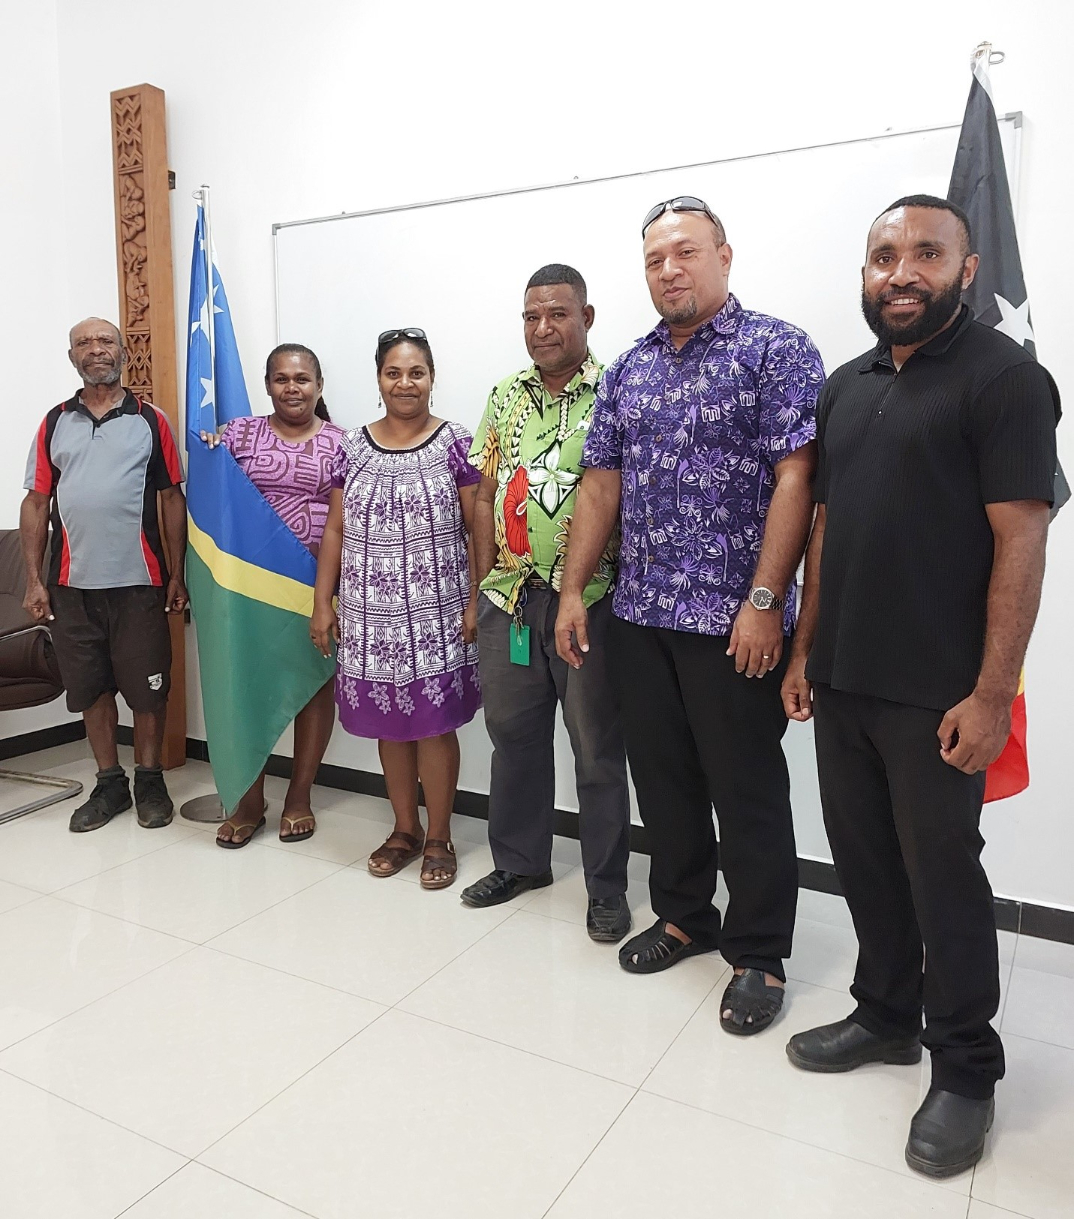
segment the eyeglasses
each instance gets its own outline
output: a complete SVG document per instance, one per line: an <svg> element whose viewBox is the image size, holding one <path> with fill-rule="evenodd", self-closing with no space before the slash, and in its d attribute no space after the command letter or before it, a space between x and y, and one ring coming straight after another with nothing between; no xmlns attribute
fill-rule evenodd
<svg viewBox="0 0 1074 1219"><path fill-rule="evenodd" d="M383 331L378 337L377 344L378 348L402 339L427 340L426 332L419 328L399 328Z"/></svg>
<svg viewBox="0 0 1074 1219"><path fill-rule="evenodd" d="M644 219L641 232L644 237L648 227L660 216L669 210L676 212L699 212L705 214L716 226L718 230L723 231L722 223L706 203L699 198L690 196L681 196L661 202L649 210Z"/></svg>

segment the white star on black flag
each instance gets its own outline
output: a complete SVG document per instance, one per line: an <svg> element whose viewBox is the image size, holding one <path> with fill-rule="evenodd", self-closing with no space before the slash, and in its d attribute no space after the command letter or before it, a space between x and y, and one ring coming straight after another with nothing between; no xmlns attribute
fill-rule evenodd
<svg viewBox="0 0 1074 1219"><path fill-rule="evenodd" d="M1002 331L1036 357L1036 348L1020 257L1008 179L988 74L989 44L975 57L972 80L947 197L962 208L969 218L976 252L981 256L975 280L963 296L978 321ZM1070 497L1071 491L1061 468L1057 464L1053 515Z"/></svg>

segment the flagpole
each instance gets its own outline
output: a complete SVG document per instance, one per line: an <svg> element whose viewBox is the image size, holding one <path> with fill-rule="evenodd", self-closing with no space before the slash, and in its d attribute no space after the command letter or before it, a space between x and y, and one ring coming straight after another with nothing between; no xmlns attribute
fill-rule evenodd
<svg viewBox="0 0 1074 1219"><path fill-rule="evenodd" d="M202 184L200 188L192 193L201 205L204 215L204 256L206 279L207 305L207 336L209 348L210 375L212 382L212 391L213 431L217 431L216 356L214 295L211 216L210 205L210 188L208 184Z"/></svg>
<svg viewBox="0 0 1074 1219"><path fill-rule="evenodd" d="M209 349L209 362L212 391L213 433L217 430L216 360L213 267L210 208L210 187L206 183L191 193L202 208L204 217L204 257L206 281L206 306L207 320L206 333ZM227 819L227 814L218 793L213 793L191 799L182 804L179 811L184 819L205 823L220 823Z"/></svg>

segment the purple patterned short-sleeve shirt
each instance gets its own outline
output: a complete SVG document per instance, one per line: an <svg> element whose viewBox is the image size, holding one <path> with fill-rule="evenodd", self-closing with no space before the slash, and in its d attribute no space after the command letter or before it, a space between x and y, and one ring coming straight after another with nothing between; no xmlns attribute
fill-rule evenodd
<svg viewBox="0 0 1074 1219"><path fill-rule="evenodd" d="M682 349L676 350L663 321L608 367L598 389L592 424L584 447L584 466L622 471L620 570L613 602L614 614L631 623L712 635L729 635L740 606L751 588L775 481L774 468L779 461L816 437L815 404L824 380L823 364L814 343L802 330L775 318L743 309L732 294L716 317L699 328ZM795 604L793 583L788 592L784 631L794 630Z"/></svg>
<svg viewBox="0 0 1074 1219"><path fill-rule="evenodd" d="M331 488L332 459L344 434L344 430L327 420L313 437L297 443L283 440L273 431L268 416L243 416L230 421L221 434L221 441L256 487L301 542L316 555L325 528Z"/></svg>

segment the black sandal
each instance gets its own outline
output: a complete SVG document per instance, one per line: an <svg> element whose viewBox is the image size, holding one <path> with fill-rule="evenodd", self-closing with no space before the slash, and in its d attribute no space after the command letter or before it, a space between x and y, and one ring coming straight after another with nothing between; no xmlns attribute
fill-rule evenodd
<svg viewBox="0 0 1074 1219"><path fill-rule="evenodd" d="M645 974L658 972L668 968L679 960L686 957L714 951L714 949L701 947L695 942L686 943L666 930L666 921L659 919L652 927L629 940L619 951L619 963L624 970L632 973Z"/></svg>
<svg viewBox="0 0 1074 1219"><path fill-rule="evenodd" d="M737 1035L752 1035L768 1027L782 1008L785 991L783 987L767 985L764 970L747 969L740 975L735 975L724 991L720 1007L720 1025L726 1032ZM730 1017L724 1017L724 1011L730 1011Z"/></svg>
<svg viewBox="0 0 1074 1219"><path fill-rule="evenodd" d="M217 846L226 849L240 849L246 846L252 839L266 824L266 819L263 815L255 825L245 824L236 825L229 817L225 823L231 830L233 834L243 831L248 830L246 836L240 839L221 840L218 836L215 841Z"/></svg>

